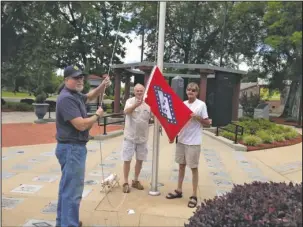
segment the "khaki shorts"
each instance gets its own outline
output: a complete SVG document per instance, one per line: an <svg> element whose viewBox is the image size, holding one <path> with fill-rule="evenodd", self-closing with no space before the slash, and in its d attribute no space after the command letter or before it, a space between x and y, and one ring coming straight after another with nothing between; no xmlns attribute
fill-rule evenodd
<svg viewBox="0 0 303 227"><path fill-rule="evenodd" d="M123 142L122 151L122 160L125 161L131 161L133 157L135 152L136 152L136 160L139 160L146 161L148 153L147 143L138 144L134 143L133 142L128 140L124 140Z"/></svg>
<svg viewBox="0 0 303 227"><path fill-rule="evenodd" d="M186 164L188 167L193 168L197 168L199 164L199 160L201 151L201 145L188 145L180 143L177 143L176 146L176 150L175 159L176 163L181 164Z"/></svg>

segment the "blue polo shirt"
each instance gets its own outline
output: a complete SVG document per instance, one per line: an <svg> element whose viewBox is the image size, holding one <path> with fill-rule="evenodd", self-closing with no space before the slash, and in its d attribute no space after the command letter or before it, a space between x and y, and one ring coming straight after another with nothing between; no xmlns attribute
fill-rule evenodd
<svg viewBox="0 0 303 227"><path fill-rule="evenodd" d="M70 120L78 117L87 118L87 114L86 107L85 103L87 99L87 96L83 94L69 89L64 87L60 93L57 99L56 108L56 131L57 129L56 138L59 143L68 143L85 144L88 142L89 130L81 131L77 130L71 123Z"/></svg>

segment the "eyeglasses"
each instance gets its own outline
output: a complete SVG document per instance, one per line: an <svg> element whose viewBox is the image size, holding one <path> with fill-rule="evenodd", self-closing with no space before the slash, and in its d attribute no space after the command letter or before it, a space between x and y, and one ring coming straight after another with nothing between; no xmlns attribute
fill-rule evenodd
<svg viewBox="0 0 303 227"><path fill-rule="evenodd" d="M196 92L196 89L189 89L188 87L187 91Z"/></svg>

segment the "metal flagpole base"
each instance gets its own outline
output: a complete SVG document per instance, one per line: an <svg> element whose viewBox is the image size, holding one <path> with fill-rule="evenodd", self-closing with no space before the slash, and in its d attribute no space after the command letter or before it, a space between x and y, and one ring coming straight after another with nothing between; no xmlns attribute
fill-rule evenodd
<svg viewBox="0 0 303 227"><path fill-rule="evenodd" d="M158 191L149 191L149 195L154 196L159 196L161 193Z"/></svg>

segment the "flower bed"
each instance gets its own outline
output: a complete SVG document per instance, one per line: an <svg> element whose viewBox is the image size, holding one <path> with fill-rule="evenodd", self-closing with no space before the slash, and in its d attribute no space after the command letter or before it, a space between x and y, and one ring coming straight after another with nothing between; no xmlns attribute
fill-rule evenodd
<svg viewBox="0 0 303 227"><path fill-rule="evenodd" d="M302 183L299 184L273 183L252 182L251 184L235 185L231 192L211 200L205 200L197 208L193 215L189 220L189 224L185 224L185 227L198 227L221 226L232 227L237 226L241 227L248 226L260 226L276 227L281 226L297 227L302 226Z"/></svg>
<svg viewBox="0 0 303 227"><path fill-rule="evenodd" d="M259 150L292 145L302 142L302 136L293 128L281 125L279 125L264 119L240 118L238 122L235 123L244 127L244 136L238 136L238 142L243 145L247 146L247 151ZM228 139L234 141L234 133L225 131L220 129L219 135ZM235 131L235 125L228 125L223 127L232 131Z"/></svg>

